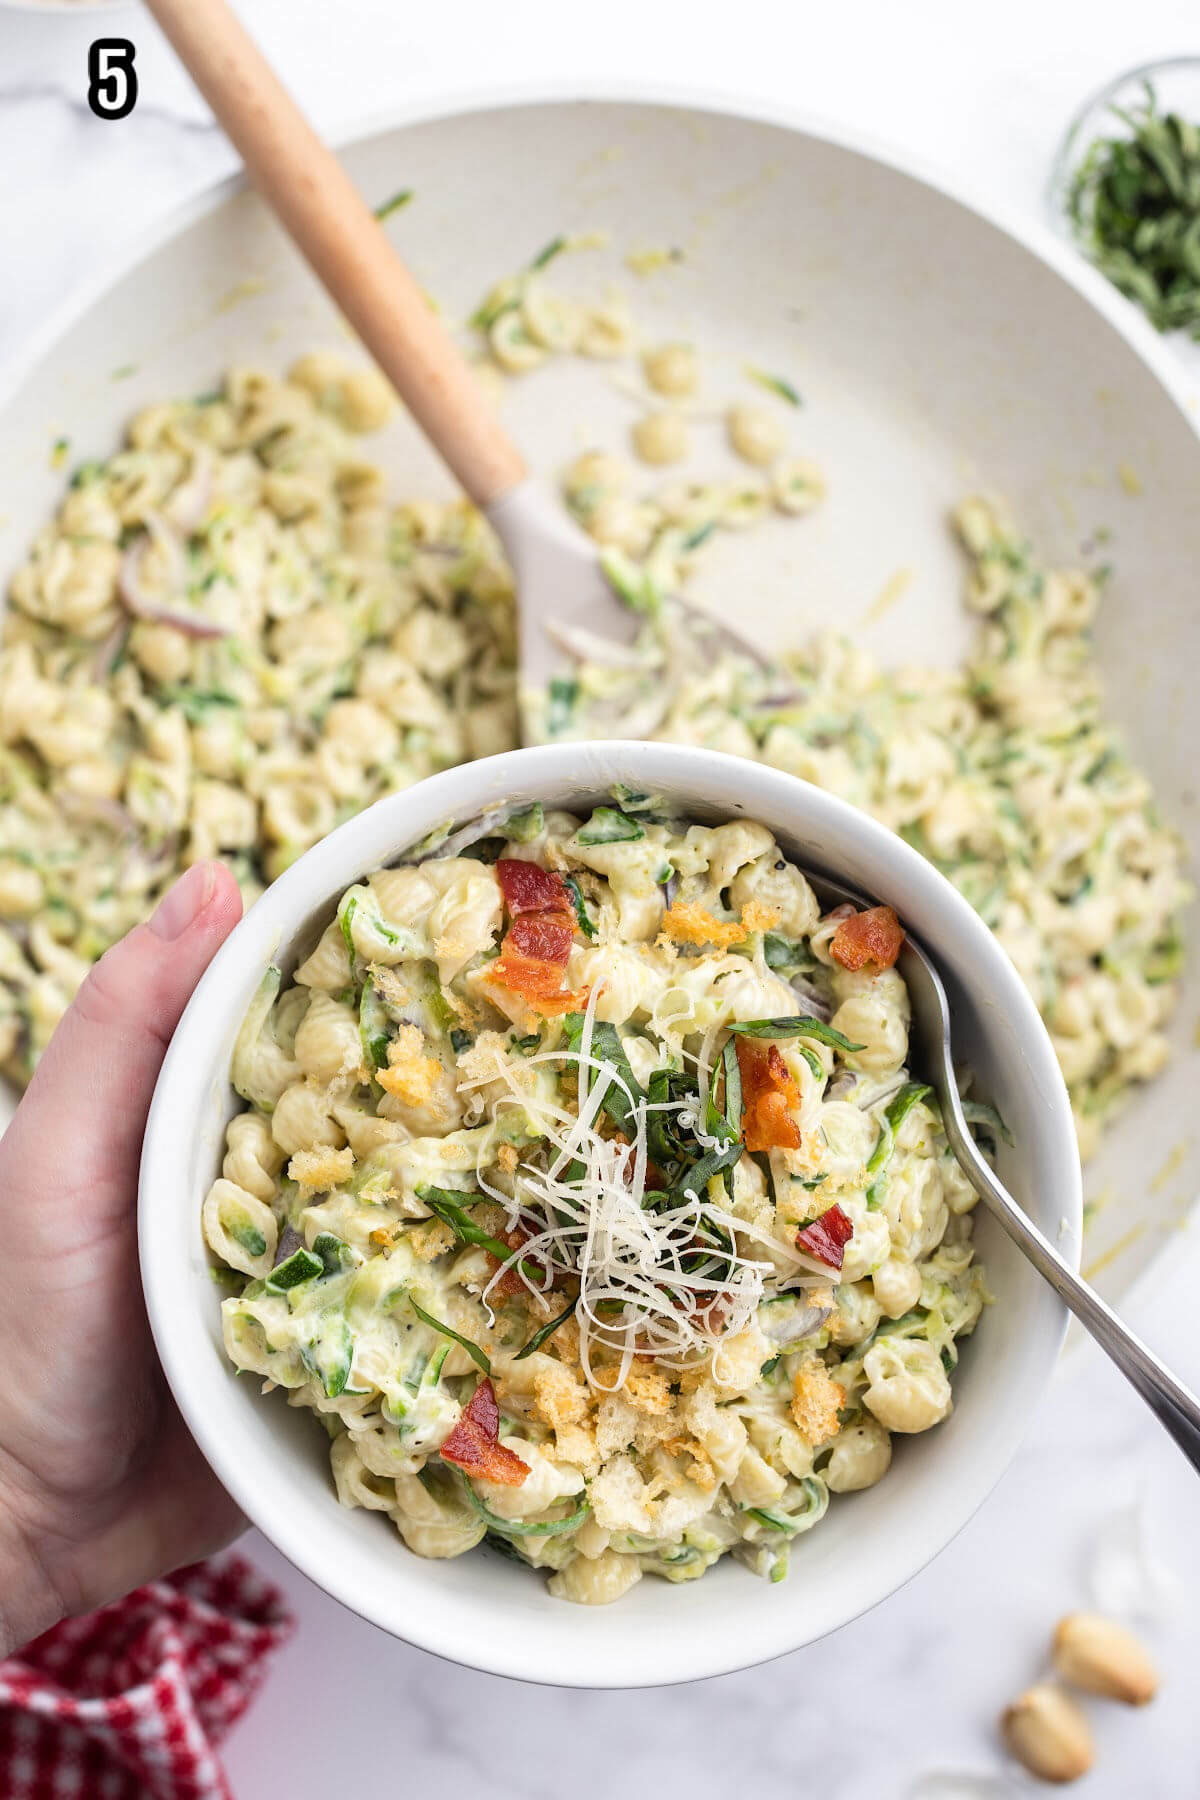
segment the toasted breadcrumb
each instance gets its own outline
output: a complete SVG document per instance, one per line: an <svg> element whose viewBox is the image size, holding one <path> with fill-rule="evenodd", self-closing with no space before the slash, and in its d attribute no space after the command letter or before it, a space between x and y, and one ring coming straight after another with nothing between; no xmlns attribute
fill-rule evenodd
<svg viewBox="0 0 1200 1800"><path fill-rule="evenodd" d="M780 914L778 909L756 899L751 899L742 911L742 924L745 934L770 931L779 923Z"/></svg>
<svg viewBox="0 0 1200 1800"><path fill-rule="evenodd" d="M698 1445L696 1457L688 1465L688 1477L699 1487L706 1492L713 1490L717 1485L718 1480L716 1472L706 1453Z"/></svg>
<svg viewBox="0 0 1200 1800"><path fill-rule="evenodd" d="M407 1105L417 1107L427 1105L433 1096L435 1086L443 1072L441 1062L424 1054L422 1034L416 1026L409 1024L401 1027L398 1036L388 1047L389 1066L376 1072L376 1080L387 1092Z"/></svg>
<svg viewBox="0 0 1200 1800"><path fill-rule="evenodd" d="M625 1395L629 1402L637 1411L654 1416L665 1414L670 1408L672 1400L668 1375L649 1364L648 1359L637 1358L634 1362L628 1374L625 1385Z"/></svg>
<svg viewBox="0 0 1200 1800"><path fill-rule="evenodd" d="M314 1149L298 1151L290 1159L287 1172L289 1178L303 1188L315 1191L328 1191L350 1178L354 1164L354 1153L349 1147L336 1150L328 1147L319 1147Z"/></svg>
<svg viewBox="0 0 1200 1800"><path fill-rule="evenodd" d="M537 1370L533 1382L535 1413L547 1424L556 1428L562 1425L575 1424L586 1418L590 1405L590 1399L586 1389L562 1363L552 1361Z"/></svg>
<svg viewBox="0 0 1200 1800"><path fill-rule="evenodd" d="M838 1414L845 1398L845 1390L833 1380L820 1362L815 1360L804 1364L796 1374L790 1410L799 1431L808 1443L815 1446L827 1442L838 1434L840 1427Z"/></svg>
<svg viewBox="0 0 1200 1800"><path fill-rule="evenodd" d="M686 1472L689 1479L706 1492L716 1487L718 1478L707 1452L698 1439L689 1433L681 1434L664 1440L663 1447L670 1456L677 1458L686 1456L690 1458Z"/></svg>
<svg viewBox="0 0 1200 1800"><path fill-rule="evenodd" d="M554 1442L541 1446L542 1454L552 1461L569 1463L577 1467L586 1475L592 1476L600 1467L600 1454L594 1433L586 1423L573 1423L557 1426Z"/></svg>
<svg viewBox="0 0 1200 1800"><path fill-rule="evenodd" d="M506 1173L510 1175L515 1172L519 1161L518 1153L514 1145L506 1143L500 1145L496 1155L497 1165Z"/></svg>
<svg viewBox="0 0 1200 1800"><path fill-rule="evenodd" d="M506 1223L504 1209L496 1202L488 1201L472 1207L472 1216L476 1224L489 1235L495 1237L502 1237L506 1227ZM464 1200L464 1204L471 1204L472 1197L468 1195Z"/></svg>
<svg viewBox="0 0 1200 1800"><path fill-rule="evenodd" d="M435 1219L414 1227L407 1235L407 1240L417 1258L424 1262L430 1262L453 1247L456 1241L453 1231L444 1221Z"/></svg>
<svg viewBox="0 0 1200 1800"><path fill-rule="evenodd" d="M723 949L744 939L747 932L740 922L719 920L698 903L677 901L664 913L661 924L661 936L669 940L697 945L710 945Z"/></svg>

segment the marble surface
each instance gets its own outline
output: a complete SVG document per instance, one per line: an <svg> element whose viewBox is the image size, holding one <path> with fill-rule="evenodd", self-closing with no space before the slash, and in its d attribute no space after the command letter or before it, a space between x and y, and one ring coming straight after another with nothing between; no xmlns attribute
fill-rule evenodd
<svg viewBox="0 0 1200 1800"><path fill-rule="evenodd" d="M456 1669L387 1639L325 1599L254 1536L247 1547L286 1587L301 1627L227 1751L239 1800L314 1800L363 1777L452 1796L483 1788L496 1800L603 1799L627 1789L700 1795L736 1789L946 1800L1023 1791L997 1750L993 1721L1005 1701L1040 1672L1054 1618L1088 1600L1100 1544L1129 1536L1121 1518L1137 1513L1159 1564L1168 1606L1145 1627L1167 1675L1161 1697L1147 1713L1095 1705L1099 1760L1084 1792L1172 1800L1198 1792L1193 1682L1200 1667L1200 1631L1188 1602L1200 1579L1195 1475L1090 1345L1070 1352L1049 1394L1032 1395L1029 1444L980 1514L933 1566L903 1592L826 1643L761 1669L692 1687L608 1696L523 1687ZM610 0L603 10L535 0L500 9L465 0L448 9L402 8L388 0L241 0L241 9L305 104L331 135L415 98L558 81L567 88L636 79L779 101L889 138L1014 211L1039 212L1052 153L1072 108L1114 71L1199 46L1195 0L1144 0L1136 8L1085 0L1010 0L1002 12L949 0L820 8L804 0L744 0L734 15L709 0ZM133 5L91 12L78 5L67 12L0 10L0 363L15 353L54 302L134 234L235 165L229 149L147 18ZM1200 1373L1192 1316L1200 1230L1189 1226L1128 1304L1136 1323L1197 1384ZM98 35L129 36L136 45L142 95L128 121L101 124L85 107L87 45ZM1146 1584L1111 1548L1101 1559L1107 1583ZM974 1772L999 1784L980 1789L949 1778Z"/></svg>

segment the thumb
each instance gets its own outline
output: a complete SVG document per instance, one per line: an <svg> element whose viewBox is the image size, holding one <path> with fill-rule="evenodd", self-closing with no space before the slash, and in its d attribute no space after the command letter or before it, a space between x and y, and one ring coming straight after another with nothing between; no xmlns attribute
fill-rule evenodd
<svg viewBox="0 0 1200 1800"><path fill-rule="evenodd" d="M39 1205L86 1194L88 1219L97 1226L117 1212L126 1213L136 1182L146 1115L166 1047L197 981L241 915L241 899L233 875L219 862L203 862L188 870L164 896L150 920L113 945L93 968L54 1033L0 1148L0 1188L11 1201L19 1194Z"/></svg>

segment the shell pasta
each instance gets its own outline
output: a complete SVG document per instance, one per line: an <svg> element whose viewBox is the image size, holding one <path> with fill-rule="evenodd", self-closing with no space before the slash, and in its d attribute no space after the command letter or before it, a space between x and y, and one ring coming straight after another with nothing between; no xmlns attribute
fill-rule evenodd
<svg viewBox="0 0 1200 1800"><path fill-rule="evenodd" d="M392 403L380 378L328 352L305 355L284 378L238 368L214 394L145 408L115 456L78 467L59 510L13 576L0 663L0 1069L22 1084L95 958L146 915L182 868L211 855L231 863L248 904L295 857L371 800L454 763L517 743L512 580L489 528L467 504L395 503L355 435L382 423ZM564 503L595 542L617 590L653 620L633 667L586 660L541 698L542 736L659 736L764 760L837 793L900 832L953 880L997 933L1046 1019L1071 1093L1084 1156L1131 1093L1163 1067L1181 957L1182 849L1106 716L1088 637L1103 585L1079 570L1043 570L998 504L972 497L955 516L966 559L965 603L980 621L977 649L962 669L879 669L859 645L830 637L782 655L782 680L672 632L669 603L714 534L746 528L772 511L802 519L823 501L826 477L810 458L783 453L729 481L680 477L641 492L633 468L609 451L588 450L564 472ZM495 358L630 352L617 315L562 307L530 272L492 297L477 319ZM698 380L694 355L676 344L651 354L644 373L654 392ZM779 448L755 409L739 408L737 440Z"/></svg>
<svg viewBox="0 0 1200 1800"><path fill-rule="evenodd" d="M821 1521L833 1495L871 1486L888 1472L893 1434L930 1430L950 1412L959 1341L973 1330L986 1296L972 1241L973 1194L948 1148L930 1090L908 1066L908 998L894 964L904 932L889 908L828 913L764 827L744 820L705 828L665 815L652 796L620 793L585 819L528 806L456 831L350 889L289 984L271 968L236 1043L232 1077L247 1108L230 1122L224 1164L203 1205L203 1231L229 1292L221 1307L230 1360L323 1419L340 1503L387 1513L411 1552L457 1557L487 1538L549 1576L552 1594L582 1604L614 1601L645 1573L694 1580L727 1553L773 1581L785 1576L792 1542Z"/></svg>

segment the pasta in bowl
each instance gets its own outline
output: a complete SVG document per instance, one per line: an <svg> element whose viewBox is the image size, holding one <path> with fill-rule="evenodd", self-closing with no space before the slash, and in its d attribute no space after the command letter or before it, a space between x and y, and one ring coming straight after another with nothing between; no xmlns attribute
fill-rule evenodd
<svg viewBox="0 0 1200 1800"><path fill-rule="evenodd" d="M880 1087L885 1068L907 1068L898 1024L902 1000L890 1024L869 1035L855 976L831 956L838 923L825 917L793 871L829 872L892 903L903 926L935 953L955 1007L956 1040L975 1075L975 1090L997 1108L1014 1140L996 1139L996 1167L1039 1223L1076 1256L1082 1204L1069 1104L1048 1038L1020 978L966 900L911 848L843 802L777 771L688 746L613 742L546 746L491 758L432 777L367 809L296 861L257 902L203 978L168 1051L145 1138L139 1213L140 1251L151 1326L173 1393L205 1454L248 1516L313 1580L374 1623L442 1655L521 1678L591 1686L638 1685L718 1673L808 1643L873 1604L906 1580L947 1542L1001 1474L1025 1429L1032 1399L1045 1383L1063 1335L1062 1309L985 1217L935 1207L921 1222L905 1202L911 1179L936 1149L937 1125L924 1103L911 1100L897 1122L881 1205L870 1206L848 1180L852 1155L873 1157L888 1108L900 1097ZM748 1241L733 1260L731 1243L677 1245L683 1276L719 1281L730 1298L730 1335L716 1331L716 1307L707 1308L709 1333L727 1351L724 1365L704 1343L680 1346L680 1324L654 1311L632 1351L624 1385L610 1394L592 1388L583 1370L581 1343L600 1382L619 1375L624 1352L598 1280L627 1290L632 1272L593 1260L584 1272L593 1321L579 1316L580 1252L562 1192L547 1193L541 1244L532 1215L510 1232L506 1185L516 1170L549 1172L549 1139L513 1143L482 1159L478 1145L511 1108L492 1104L512 1081L522 1085L523 1109L564 1140L578 1127L581 1062L570 1050L581 1051L590 1008L591 1054L582 1060L590 1125L583 1160L636 1157L640 1129L615 1126L604 1102L620 1103L620 1089L600 1083L595 1052L614 1031L645 1103L646 1163L641 1195L670 1196L677 1171L692 1188L707 1136L717 1157L729 1137L727 1081L734 1067L742 1087L743 1150L748 1102L769 1130L778 1079L785 1112L803 1133L820 1112L851 1104L830 1090L839 1078L877 1101L856 1111L858 1140L843 1144L844 1164L801 1171L805 1145L753 1152L728 1199L729 1217L779 1239L779 1265L755 1271L767 1250ZM381 1031L372 1000L363 1008L363 971L376 966L386 987L415 964L384 960L412 938L391 945L383 931L423 933L441 900L427 894L393 923L375 899L389 883L414 893L442 865L433 882L479 884L470 933L453 940L447 924L465 890L438 914L430 949L461 961L404 1003ZM680 1041L681 1004L657 977L646 985L640 1012L617 963L644 963L651 974L672 955L659 941L671 910L675 968L698 986L690 1001L705 1021L699 1040L684 1032L683 1049L705 1057L706 1078L693 1062L674 1072L695 1078L694 1102L651 1114L651 1083L661 1100L661 1050ZM575 884L592 926L612 935L593 942L579 924L572 891L568 953L562 962L562 904L513 911L496 871L502 863L523 864ZM850 1221L864 1220L858 1248L847 1234L840 1271L800 1251L796 1236L830 1209L818 1188L801 1187L827 1168L837 1204ZM904 1270L918 1267L925 1299L932 1301L938 1251L953 1250L962 1267L937 1278L959 1294L959 1310L918 1337L905 1320ZM664 1414L653 1412L658 1374L666 1385L666 1409L690 1409L679 1434L695 1440L676 1495L655 1488L650 1461L676 1453L652 1441ZM394 1445L381 1398L346 1391L369 1380L424 1434L424 1464L382 1474L370 1465ZM441 1454L457 1426L475 1450L517 1457L531 1473L516 1482L497 1481ZM590 1572L617 1588L661 1562L676 1581L637 1580L616 1605L579 1608L557 1598ZM522 916L540 922L532 936L559 975L532 974L542 998L558 996L561 1010L537 1016L523 1006L522 949L530 949L530 926L509 937ZM729 1031L729 1025L824 1014L822 1022L865 1051L846 1051L810 1031L773 1038ZM608 1544L589 1559L606 1529L604 1463L654 1515L613 1525ZM331 1072L347 1056L357 1069L369 1050L378 1089L334 1096L340 1120L324 1099L341 1077L302 1070L301 1057ZM630 817L646 835L590 845L576 842L601 808ZM381 1169L394 1171L422 1138L446 1146L456 1135L463 1150L411 1168L403 1179L384 1173L372 1198L361 1191ZM913 1374L928 1388L928 1419L945 1404L947 1383L954 1403L936 1428L914 1435L917 1412L904 1417ZM977 1240L991 1304L980 1311L973 1343L949 1371L971 1321L976 1263L964 1249ZM832 1440L821 1441L819 1409L799 1425L792 1404L807 1397L847 1413ZM653 1243L663 1244L683 1198L644 1208ZM770 1085L759 1097L750 1054L745 1079L736 1044L740 1037L762 1052ZM736 1007L714 997L729 983L712 973L722 956L747 986ZM888 1260L899 1265L875 1325L867 1299ZM430 1095L462 1108L462 1122L421 1116L426 1079ZM913 1233L898 1256L882 1255L884 1233L891 1244L890 1205ZM299 1176L317 1177L317 1157L338 1158L331 1188L302 1191ZM751 1581L738 1563L748 1560L769 1575L787 1552L792 1570L786 1582ZM442 1555L409 1554L381 1513L398 1509L415 1545ZM691 943L687 934L725 924L738 931L738 944ZM491 846L455 840L455 822L483 818ZM204 1233L205 1208L219 1247L245 1239L223 1273ZM783 1481L787 1520L754 1521L749 1509L775 1514L767 1489ZM803 1443L814 1444L811 1471L796 1473L771 1448L775 1429L801 1472L807 1467ZM797 1294L830 1312L821 1327L797 1314ZM337 1316L369 1342L346 1358ZM635 1361L668 1326L675 1340L659 1344L662 1363ZM684 1542L713 1513L723 1522L703 1544ZM563 1415L553 1426L536 1416L558 1389ZM721 856L739 844L754 853L735 869L722 869ZM235 1359L252 1374L235 1379L224 1337L227 1331L242 1348ZM465 1244L458 1236L467 1215L490 1242ZM864 1486L881 1463L885 1432L891 1440L891 1463L884 1478ZM310 1112L283 1096L297 1087L316 1095ZM769 938L807 947L803 968ZM666 1362L705 1361L709 1372L700 1379ZM787 884L794 911L778 888L753 889L766 874ZM666 1564L662 1545L683 1545L688 1563ZM395 1362L417 1381L377 1382ZM303 1258L279 1280L279 1272L300 1249L321 1264L321 1274ZM382 1332L385 1355L364 1363L375 1330ZM705 1329L703 1300L686 1327L699 1338ZM743 1461L764 1486L737 1488ZM455 1023L431 1017L442 1001L454 1002ZM267 1096L257 1104L236 1092L229 1075L235 1063L238 1087ZM402 1285L406 1292L385 1315L378 1301ZM637 795L655 796L657 821L638 808ZM619 1441L599 1438L601 1407ZM522 976L500 1008L506 971ZM442 1068L441 1076L406 1055L414 1049ZM495 954L488 958L477 944L485 922ZM519 1524L563 1525L565 1530L520 1532ZM260 1318L280 1334L265 1350ZM873 1048L881 1057L875 1069L857 1066ZM280 976L263 993L263 971L271 965ZM750 1326L736 1322L737 1307L754 1312ZM713 1417L696 1393L712 1388ZM835 1297L839 1287L851 1296L840 1316ZM336 1504L338 1477L353 1506ZM800 1052L806 1048L825 1073L824 1081ZM328 1333L315 1329L329 1299ZM449 1039L452 1031L472 1033L474 1044ZM458 1005L481 1016L459 1024ZM746 955L747 928L762 936ZM795 1375L812 1360L798 1396ZM303 1018L320 995L309 1033ZM273 1374L261 1371L269 1355L278 1357ZM370 1243L370 1230L382 1230L388 1242ZM631 876L640 844L643 875ZM547 1332L574 1299L572 1315ZM264 1378L280 1390L263 1400ZM656 1155L650 1155L651 1119L655 1119ZM530 1575L530 1561L546 1571L541 1580ZM686 1101L679 1083L667 1100ZM776 1348L782 1360L763 1376ZM773 1200L763 1159L777 1185ZM554 1179L569 1188L565 1165ZM760 1332L772 1350L760 1356ZM764 865L771 839L778 853ZM721 1117L709 1117L710 1094ZM689 1502L696 1518L679 1518ZM315 1429L315 1411L330 1433ZM622 892L625 865L632 891Z"/></svg>
<svg viewBox="0 0 1200 1800"><path fill-rule="evenodd" d="M525 804L494 812L352 885L288 984L271 965L235 1044L232 1081L249 1108L229 1121L223 1170L203 1202L204 1235L232 1291L221 1307L229 1359L323 1420L339 1501L389 1515L410 1551L446 1559L488 1542L549 1573L551 1595L592 1605L618 1599L646 1573L691 1582L727 1554L775 1583L787 1575L790 1545L824 1518L831 1496L872 1487L890 1468L893 1435L925 1432L949 1415L959 1339L974 1330L987 1292L973 1251L973 1192L944 1139L932 1091L908 1067L908 998L895 964L904 931L891 908L822 910L812 886L766 826L746 818L694 824L654 794L623 788L585 814ZM994 1113L975 1103L984 1129L1004 1130Z"/></svg>

